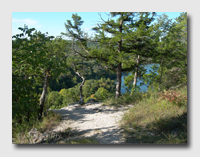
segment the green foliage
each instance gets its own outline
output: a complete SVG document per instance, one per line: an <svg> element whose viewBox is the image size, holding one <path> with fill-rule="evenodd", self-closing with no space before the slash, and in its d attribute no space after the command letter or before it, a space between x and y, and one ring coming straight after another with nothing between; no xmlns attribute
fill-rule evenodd
<svg viewBox="0 0 200 157"><path fill-rule="evenodd" d="M90 79L92 80L86 80L84 85L83 88L83 94L85 98L90 97L91 94L93 94L98 90L99 86L98 81L96 80Z"/></svg>
<svg viewBox="0 0 200 157"><path fill-rule="evenodd" d="M154 65L150 68L153 69L149 71L151 72L147 74L147 73L143 75L144 81L145 84L149 84L150 85L154 82L158 75L157 73L159 66L158 65Z"/></svg>
<svg viewBox="0 0 200 157"><path fill-rule="evenodd" d="M57 109L61 107L63 103L63 95L59 94L57 91L53 91L49 93L47 99L47 103L49 108L53 109Z"/></svg>
<svg viewBox="0 0 200 157"><path fill-rule="evenodd" d="M161 89L168 89L173 86L176 85L180 84L187 81L187 13L181 13L181 15L177 18L175 22L174 22L165 15L161 16L158 20L158 21L154 26L156 33L159 37L160 39L158 43L157 50L159 55L153 58L153 62L156 63L160 64L159 72L159 76L163 76L156 79L155 82L161 82Z"/></svg>
<svg viewBox="0 0 200 157"><path fill-rule="evenodd" d="M66 68L64 52L66 47L68 43L67 41L60 38L55 38L51 36L46 36L48 35L37 31L33 28L28 30L28 26L24 28L19 28L22 32L21 34L17 34L13 36L12 45L12 102L12 117L14 122L20 125L24 125L28 122L30 126L37 121L39 108L39 100L42 92L44 80L44 74L48 74L48 77L58 77L59 74L63 72L64 68ZM47 88L49 94L52 89Z"/></svg>
<svg viewBox="0 0 200 157"><path fill-rule="evenodd" d="M113 92L115 89L115 81L108 78L109 79L103 78L102 77L99 81L98 79L99 87L103 87L104 88L110 92Z"/></svg>
<svg viewBox="0 0 200 157"><path fill-rule="evenodd" d="M24 33L13 36L12 45L12 73L13 77L12 79L12 83L13 109L13 119L16 119L20 124L24 121L31 121L36 118L38 107L39 100L39 96L36 87L41 84L42 76L43 78L41 68L44 68L44 64L41 59L45 52L47 47L46 46L47 42L49 42L52 37L46 37L45 34L35 31L33 34L34 29L22 28L18 28Z"/></svg>
<svg viewBox="0 0 200 157"><path fill-rule="evenodd" d="M155 13L145 12L138 13L134 12L111 12L108 21L102 21L102 23L98 24L98 27L94 27L93 30L96 31L95 37L90 40L95 42L95 46L88 46L86 41L88 40L88 36L81 30L81 26L83 23L81 17L76 14L72 14L73 24L69 19L65 25L67 32L67 37L73 37L74 41L73 50L82 57L88 59L93 59L108 69L113 72L128 72L136 67L136 63L135 59L137 55L142 55L145 57L151 57L156 47L156 42L158 39L154 37L153 30L153 26L150 26L150 24L154 19ZM119 94L117 97L119 96L121 91L118 91ZM120 74L116 77L121 77ZM121 88L116 88L117 91ZM108 33L111 37L107 35ZM76 51L74 47L75 47L76 45ZM153 55L156 56L156 54ZM121 87L121 81L120 84Z"/></svg>
<svg viewBox="0 0 200 157"><path fill-rule="evenodd" d="M108 90L104 89L106 88L100 87L95 94L95 97L100 100L103 100L107 98L109 93L108 94Z"/></svg>
<svg viewBox="0 0 200 157"><path fill-rule="evenodd" d="M88 102L87 101L91 99L91 97L87 97L89 98L84 99L84 103Z"/></svg>
<svg viewBox="0 0 200 157"><path fill-rule="evenodd" d="M91 98L95 97L92 97L90 96L92 95L99 99L102 99L100 100L107 98L106 96L110 95L108 94L114 91L115 85L115 81L113 80L102 78L100 80L96 80L90 79L92 80L86 80L84 85L83 88L83 94L85 99L84 102L85 102ZM60 90L59 94L62 95L63 99L62 106L66 106L70 103L74 103L80 100L80 95L79 84L75 86L73 88L63 89ZM95 92L96 93L99 95L96 97Z"/></svg>
<svg viewBox="0 0 200 157"><path fill-rule="evenodd" d="M133 87L133 85L134 73L132 73L129 75L124 77L124 85L129 89L126 91L130 91Z"/></svg>
<svg viewBox="0 0 200 157"><path fill-rule="evenodd" d="M92 80L86 80L84 85L83 88L83 94L85 98L90 97L93 93L94 95L96 91L101 87L102 87L108 91L110 93L114 91L115 87L115 81L108 78L109 79L102 78L99 80L90 79Z"/></svg>
<svg viewBox="0 0 200 157"><path fill-rule="evenodd" d="M19 132L23 132L23 138L27 138L25 132L37 123L38 109L39 99L41 94L44 81L44 74L48 74L49 78L49 82L47 102L50 108L59 108L78 101L80 96L79 86L82 79L75 75L77 71L83 75L86 81L83 89L84 101L94 98L105 101L109 105L139 104L130 112L126 118L126 126L133 126L138 129L135 133L134 140L149 142L162 142L183 143L187 140L186 127L186 112L187 101L186 92L172 91L173 90L166 91L172 87L187 82L187 13L182 13L174 22L165 15L161 16L155 24L151 25L151 23L154 19L154 13L112 12L108 20L101 23L92 29L97 32L94 38L89 38L87 34L80 29L84 21L76 14L72 15L73 22L67 19L66 28L68 37L72 37L74 41L68 41L61 38L55 38L46 34L36 31L34 28L28 29L28 27L18 28L23 32L13 36L12 45L12 116L13 136L17 137ZM117 69L121 72L132 73L125 78L125 84L132 93L127 92L117 99L114 99L115 83L116 75L114 75ZM139 92L140 85L133 89L132 83L137 65L138 67L138 78L150 86L146 94ZM159 64L159 67L154 65L148 75L143 66L148 64ZM163 139L148 136L148 129L159 134ZM45 124L44 127L50 122L44 117ZM141 56L140 57L138 66L136 61L137 56ZM159 88L165 92L156 93ZM175 129L179 135L172 133ZM140 131L145 128L144 132Z"/></svg>
<svg viewBox="0 0 200 157"><path fill-rule="evenodd" d="M66 89L71 88L78 84L78 83L82 81L81 78L80 78L77 76L72 68L68 68L70 69L66 69L65 73L63 73L58 77L56 79L51 77L49 81L49 85L52 90L55 91L60 91L60 90L65 88ZM85 84L86 85L88 80L97 80L101 79L101 77L105 78L106 80L109 79L113 81L115 78L116 80L116 74L111 73L102 68L99 69L97 66L96 62L92 63L91 62L87 64L87 70L85 73L84 77L86 81ZM113 85L111 88L113 89ZM107 90L109 88L108 86ZM97 87L96 91L98 89Z"/></svg>
<svg viewBox="0 0 200 157"><path fill-rule="evenodd" d="M73 86L75 87L67 89L63 89L59 92L63 97L63 103L62 101L63 106L67 106L68 104L73 103L79 101L80 93L79 89L79 85L76 85L78 86Z"/></svg>

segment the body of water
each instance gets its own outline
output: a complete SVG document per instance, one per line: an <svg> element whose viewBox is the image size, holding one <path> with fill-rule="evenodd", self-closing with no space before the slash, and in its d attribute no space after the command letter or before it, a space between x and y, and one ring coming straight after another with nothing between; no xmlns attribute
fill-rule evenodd
<svg viewBox="0 0 200 157"><path fill-rule="evenodd" d="M125 86L124 83L124 76L122 76L121 81L122 79L122 83L121 86L122 84L121 89L121 93L123 94L127 92L124 86ZM148 86L147 88L148 84L146 84L139 87L141 88L140 92L146 92L148 88ZM150 65L146 65L145 68L147 70L146 74L150 73L151 67L155 64L148 64ZM139 86L142 81L138 79L137 80L137 86Z"/></svg>

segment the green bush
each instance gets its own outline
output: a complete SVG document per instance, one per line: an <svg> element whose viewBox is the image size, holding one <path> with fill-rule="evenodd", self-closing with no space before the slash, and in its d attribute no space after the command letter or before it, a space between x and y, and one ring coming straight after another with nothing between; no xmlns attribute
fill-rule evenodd
<svg viewBox="0 0 200 157"><path fill-rule="evenodd" d="M80 93L79 89L79 85L76 86L72 88L67 89L63 89L59 92L63 97L63 103L62 101L63 106L65 106L71 103L73 103L79 101Z"/></svg>
<svg viewBox="0 0 200 157"><path fill-rule="evenodd" d="M95 97L100 100L103 100L107 98L109 94L108 90L104 89L106 88L100 87L95 94Z"/></svg>
<svg viewBox="0 0 200 157"><path fill-rule="evenodd" d="M83 88L83 94L85 98L87 98L91 96L91 95L96 93L94 92L98 92L96 91L101 87L107 90L109 93L114 92L115 88L115 81L113 80L102 78L99 80L90 79L92 80L86 80Z"/></svg>
<svg viewBox="0 0 200 157"><path fill-rule="evenodd" d="M108 79L102 78L99 80L98 79L99 87L103 87L104 88L110 92L114 92L115 90L115 81L114 80L110 80L108 77Z"/></svg>
<svg viewBox="0 0 200 157"><path fill-rule="evenodd" d="M63 96L56 91L51 91L53 92L50 92L47 98L47 103L50 109L51 108L58 108L62 106L63 102Z"/></svg>
<svg viewBox="0 0 200 157"><path fill-rule="evenodd" d="M90 97L89 97L85 99L84 100L85 103L92 98Z"/></svg>
<svg viewBox="0 0 200 157"><path fill-rule="evenodd" d="M86 80L84 85L83 88L83 94L85 98L90 97L90 95L94 94L98 89L99 87L98 81L96 80L90 79L92 80Z"/></svg>

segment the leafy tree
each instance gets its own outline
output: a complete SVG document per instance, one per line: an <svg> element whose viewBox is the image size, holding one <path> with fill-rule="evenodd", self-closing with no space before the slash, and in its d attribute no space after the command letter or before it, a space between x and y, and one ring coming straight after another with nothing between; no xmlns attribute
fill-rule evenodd
<svg viewBox="0 0 200 157"><path fill-rule="evenodd" d="M31 33L36 29L29 29L27 27L23 28L18 28L23 32L20 34L16 34L18 35L13 36L12 53L12 72L13 80L12 78L13 88L13 113L17 113L13 116L13 118L17 116L17 120L18 118L22 123L23 112L28 121L31 116L30 114L34 115L38 109L36 105L34 104L38 103L38 98L39 100L37 93L35 92L36 84L38 84L38 79L41 78L41 72L37 65L39 64L38 60L40 59L40 55L37 50L41 49L42 48L44 43L43 43L33 39L37 36L36 35ZM37 35L40 36L40 34Z"/></svg>
<svg viewBox="0 0 200 157"><path fill-rule="evenodd" d="M57 77L63 70L63 68L66 68L64 57L65 57L63 52L66 47L67 43L66 41L57 38L53 40L53 36L47 36L47 34L42 34L41 32L37 32L34 28L30 29L27 27L23 28L19 28L23 33L13 36L13 46L12 44L13 52L13 58L12 62L13 70L12 72L13 76L13 97L17 97L15 103L19 105L22 95L27 95L26 99L29 103L31 95L35 95L34 97L34 103L38 103L38 96L36 92L36 86L42 84L42 80L44 80L42 93L40 97L39 107L38 112L38 118L41 119L43 112L44 104L47 92L47 88L48 82L50 76ZM24 86L27 81L33 85L27 89L26 85L22 94L18 92L19 88L18 84L23 84ZM26 94L32 92L30 96ZM15 78L22 78L20 80Z"/></svg>
<svg viewBox="0 0 200 157"><path fill-rule="evenodd" d="M57 38L52 41L47 42L47 46L46 44L45 51L46 55L44 57L43 55L42 61L45 63L43 69L42 69L45 75L45 77L43 89L42 94L40 98L40 102L39 106L40 106L39 114L39 118L42 116L45 99L45 98L47 94L47 89L49 78L52 74L53 77L57 77L61 74L59 73L65 72L66 67L67 67L65 59L66 58L65 54L65 50L68 44L65 40L62 40L61 38Z"/></svg>

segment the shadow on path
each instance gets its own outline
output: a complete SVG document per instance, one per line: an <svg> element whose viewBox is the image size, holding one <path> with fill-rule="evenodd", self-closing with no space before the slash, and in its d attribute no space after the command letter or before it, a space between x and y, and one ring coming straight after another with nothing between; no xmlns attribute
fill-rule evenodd
<svg viewBox="0 0 200 157"><path fill-rule="evenodd" d="M72 125L72 128L69 124L70 130L66 131L65 130L62 134L60 131L61 136L64 136L61 138L54 142L62 142L65 137L65 141L76 140L82 138L94 138L98 140L101 144L118 144L123 143L123 138L121 133L122 131L118 126L115 121L115 116L119 116L117 112L126 110L128 110L123 108L119 109L115 109L107 106L101 106L101 104L96 104L87 106L71 105L58 110L52 110L56 113L60 113L62 120L69 120ZM57 131L57 134L59 134L59 131Z"/></svg>

